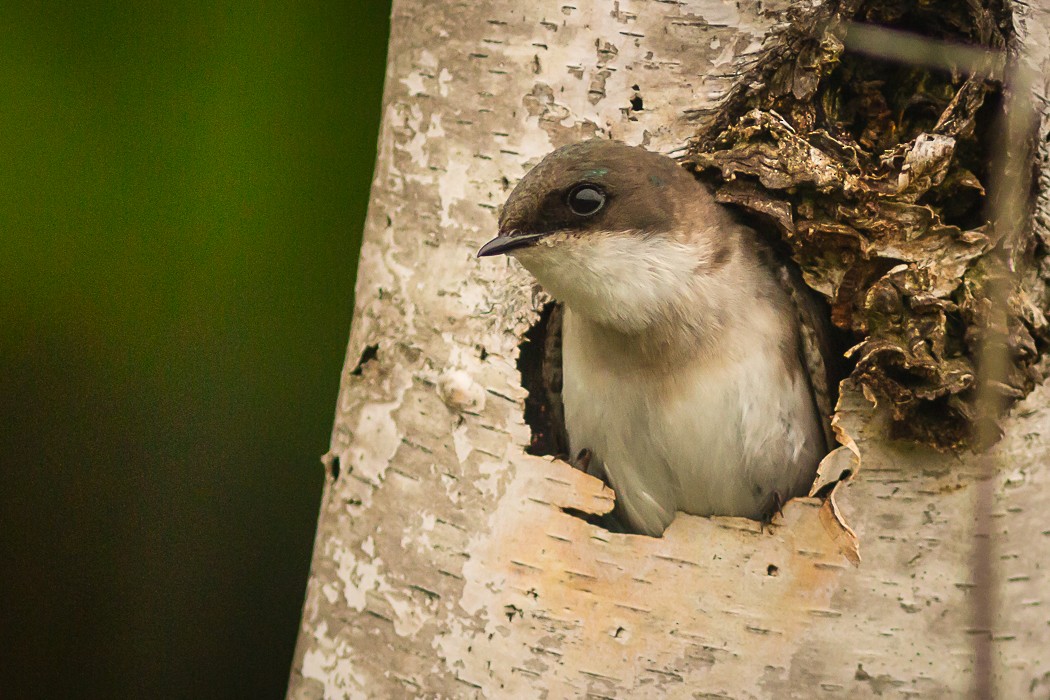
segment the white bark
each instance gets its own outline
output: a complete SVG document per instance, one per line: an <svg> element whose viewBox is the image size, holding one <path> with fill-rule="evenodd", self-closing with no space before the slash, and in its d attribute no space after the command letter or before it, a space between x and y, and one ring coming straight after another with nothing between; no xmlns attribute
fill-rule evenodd
<svg viewBox="0 0 1050 700"><path fill-rule="evenodd" d="M524 394L515 362L523 333L538 315L529 275L512 262L477 261L473 254L495 231L495 211L520 175L552 148L599 132L667 153L683 145L694 129L696 110L714 105L776 25L789 1L623 0L617 3L487 0L470 4L395 0L378 162L359 269L356 308L328 462L338 459L339 473L325 488L313 564L288 697L625 697L776 697L959 696L972 685L971 583L972 509L977 467L972 455L940 455L882 439L882 418L857 391L845 392L839 423L856 440L864 463L855 478L837 489L837 505L857 540L818 499L789 502L782 521L764 531L751 520L679 516L662 539L610 534L561 511L563 507L598 513L611 508L611 492L563 462L525 455ZM993 632L1002 697L1046 697L1050 690L1050 524L1050 389L1041 387L1013 411L1001 446L995 515L1002 614ZM1031 37L1032 60L1048 75L1049 1L1024 9L1021 34ZM375 359L354 370L369 345L378 345ZM645 109L631 111L636 84ZM834 458L852 464L852 453L843 448Z"/></svg>

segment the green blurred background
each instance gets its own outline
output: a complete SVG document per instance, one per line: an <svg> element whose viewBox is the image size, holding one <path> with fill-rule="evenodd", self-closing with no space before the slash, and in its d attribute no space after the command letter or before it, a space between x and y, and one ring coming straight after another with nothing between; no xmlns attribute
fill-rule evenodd
<svg viewBox="0 0 1050 700"><path fill-rule="evenodd" d="M388 31L389 1L352 0L342 3L151 4L5 3L0 12L0 640L0 697L278 698L285 689L305 586L323 477L318 457L326 450L351 314L356 261L373 166Z"/></svg>

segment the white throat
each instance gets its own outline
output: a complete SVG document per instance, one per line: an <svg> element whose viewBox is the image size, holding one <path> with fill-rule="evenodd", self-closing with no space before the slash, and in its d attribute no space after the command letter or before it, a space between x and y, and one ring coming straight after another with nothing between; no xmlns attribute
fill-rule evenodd
<svg viewBox="0 0 1050 700"><path fill-rule="evenodd" d="M648 236L638 232L591 232L584 236L556 233L531 246L514 251L513 255L528 269L551 295L585 318L626 334L640 333L658 323L672 320L679 316L683 306L695 301L694 291L699 280L697 270L701 260L694 246L659 235Z"/></svg>

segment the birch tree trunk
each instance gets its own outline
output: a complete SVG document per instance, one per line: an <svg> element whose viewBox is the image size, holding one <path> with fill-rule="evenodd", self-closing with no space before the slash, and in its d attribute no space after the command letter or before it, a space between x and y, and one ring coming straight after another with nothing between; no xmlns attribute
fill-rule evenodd
<svg viewBox="0 0 1050 700"><path fill-rule="evenodd" d="M624 0L614 3L395 0L378 159L360 262L354 319L339 399L310 579L288 697L778 697L960 696L973 684L972 573L973 504L979 471L976 456L937 453L884 439L885 417L854 389L845 390L839 408L839 427L857 442L832 455L834 466L861 467L832 500L793 499L776 525L764 529L752 520L679 516L661 539L609 533L563 510L601 513L611 509L612 495L600 482L556 459L529 456L518 350L542 303L525 271L511 261L476 260L475 251L496 232L496 209L526 170L554 147L597 134L671 153L695 132L697 115L718 102L785 16L790 1ZM1000 606L992 637L1002 697L1050 696L1050 390L1043 385L1013 410L996 453L994 529ZM1040 75L1050 74L1050 1L1018 6L1017 28ZM1040 132L1046 138L1046 80L1035 87L1045 115ZM1050 219L1045 193L1039 201L1040 225ZM1049 190L1043 137L1043 192Z"/></svg>

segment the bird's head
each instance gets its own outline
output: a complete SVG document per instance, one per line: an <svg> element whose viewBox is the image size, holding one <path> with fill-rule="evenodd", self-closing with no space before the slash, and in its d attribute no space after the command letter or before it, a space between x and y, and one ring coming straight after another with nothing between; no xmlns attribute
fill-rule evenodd
<svg viewBox="0 0 1050 700"><path fill-rule="evenodd" d="M674 316L681 305L691 303L690 294L698 275L725 264L733 249L727 236L732 222L707 189L669 157L611 140L590 140L556 149L525 175L509 196L499 219L499 235L479 249L478 257L507 254L519 260L551 295L582 316L625 333L642 333L651 325Z"/></svg>

